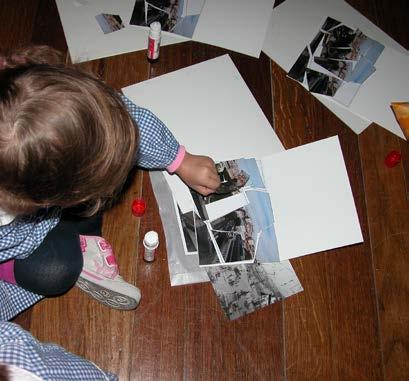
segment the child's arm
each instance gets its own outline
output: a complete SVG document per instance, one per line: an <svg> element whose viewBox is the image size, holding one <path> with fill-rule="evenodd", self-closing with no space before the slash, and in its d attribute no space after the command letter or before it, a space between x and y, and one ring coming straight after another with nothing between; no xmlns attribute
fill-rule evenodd
<svg viewBox="0 0 409 381"><path fill-rule="evenodd" d="M218 188L220 181L213 161L210 157L194 155L186 152L183 146L179 145L175 138L169 130L153 113L146 109L141 108L132 103L127 97L121 96L131 115L137 123L139 128L140 144L137 159L137 164L142 167L151 169L162 168L166 168L169 173L176 173L188 186L202 194L206 195L212 193Z"/></svg>

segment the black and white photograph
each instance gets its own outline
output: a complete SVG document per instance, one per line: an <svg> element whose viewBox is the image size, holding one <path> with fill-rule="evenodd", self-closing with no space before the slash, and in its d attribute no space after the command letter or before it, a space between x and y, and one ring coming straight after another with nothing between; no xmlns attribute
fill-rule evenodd
<svg viewBox="0 0 409 381"><path fill-rule="evenodd" d="M120 16L118 15L109 14L101 13L95 17L104 34L106 34L114 32L124 28L124 25Z"/></svg>
<svg viewBox="0 0 409 381"><path fill-rule="evenodd" d="M224 313L228 319L233 320L279 301L287 297L302 291L303 289L289 261L285 261L274 264L269 264L265 265L258 263L229 266L222 266L205 268Z"/></svg>
<svg viewBox="0 0 409 381"><path fill-rule="evenodd" d="M143 0L136 0L135 3L130 22L131 25L148 26L154 21L160 22L162 30L174 33L191 38L199 18L200 14L190 14L190 8L201 9L204 3L204 0L151 0L147 1Z"/></svg>
<svg viewBox="0 0 409 381"><path fill-rule="evenodd" d="M214 235L210 234L208 226L201 218L197 218L195 221L196 232L197 236L197 245L199 257L199 266L203 266L220 265L222 262L220 258L220 254L216 251L216 246L214 243Z"/></svg>
<svg viewBox="0 0 409 381"><path fill-rule="evenodd" d="M253 262L255 257L257 237L255 233L251 217L246 208L240 208L214 221L210 222L210 229L209 233L213 236L214 242L222 257L222 263ZM202 264L199 256L199 263ZM200 241L201 237L198 238Z"/></svg>
<svg viewBox="0 0 409 381"><path fill-rule="evenodd" d="M175 201L175 206L177 210L176 215L178 220L178 224L181 231L182 241L184 248L186 256L187 255L197 254L197 242L195 222L195 214L192 210L183 214L180 208Z"/></svg>
<svg viewBox="0 0 409 381"><path fill-rule="evenodd" d="M303 84L305 77L306 72L310 58L309 48L307 47L306 46L288 73L287 76L302 84Z"/></svg>
<svg viewBox="0 0 409 381"><path fill-rule="evenodd" d="M253 228L250 218L245 209L241 208L226 215L212 222L204 221L200 219L196 219L196 227L198 247L199 261L199 266L206 266L235 263L251 263L254 261L256 244Z"/></svg>

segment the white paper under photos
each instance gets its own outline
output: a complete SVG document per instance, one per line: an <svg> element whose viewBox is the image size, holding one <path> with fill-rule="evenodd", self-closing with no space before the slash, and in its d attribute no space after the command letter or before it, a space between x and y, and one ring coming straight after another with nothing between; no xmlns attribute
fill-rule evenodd
<svg viewBox="0 0 409 381"><path fill-rule="evenodd" d="M210 156L216 161L230 160L236 158L260 158L285 149L229 56L224 55L219 57L170 73L122 89L124 94L136 104L149 109L157 115L172 132L178 141L185 146L188 152ZM189 190L176 175L171 176L166 173L166 178L183 213L192 210L193 203Z"/></svg>
<svg viewBox="0 0 409 381"><path fill-rule="evenodd" d="M352 194L338 138L334 137L286 151L229 57L225 55L123 89L124 94L135 103L152 111L167 125L180 143L185 145L188 151L210 156L217 162L234 158L262 158L262 171L266 187L270 194L279 251L280 260L296 257L351 244L362 242L362 235ZM181 209L192 210L193 204L189 190L176 176L165 176Z"/></svg>
<svg viewBox="0 0 409 381"><path fill-rule="evenodd" d="M167 1L121 0L56 0L59 13L72 61L76 63L136 51L147 49L148 37L148 25L155 20L162 23L161 46L190 40L190 39L222 47L255 57L259 57L270 17L272 12L274 1L270 0L182 0L171 2Z"/></svg>
<svg viewBox="0 0 409 381"><path fill-rule="evenodd" d="M398 136L405 138L396 120L390 107L391 102L401 102L409 99L409 77L407 73L409 65L409 57L405 49L346 2L341 0L287 0L274 9L266 35L263 50L267 55L285 70L289 71L305 47L309 44L326 18L330 17L354 29L359 28L366 36L386 46L375 64L376 70L362 85L351 103L347 106L342 105L329 96L318 94L312 94L318 99L355 132L359 134L374 122Z"/></svg>
<svg viewBox="0 0 409 381"><path fill-rule="evenodd" d="M133 25L129 25L133 9L135 5L135 0L56 0L59 13L71 58L74 63L82 62L116 55L141 50L147 49L148 37L148 28ZM119 16L123 23L124 27L112 33L104 33L96 17L102 14ZM162 33L161 46L189 40L184 37L174 34L166 33Z"/></svg>

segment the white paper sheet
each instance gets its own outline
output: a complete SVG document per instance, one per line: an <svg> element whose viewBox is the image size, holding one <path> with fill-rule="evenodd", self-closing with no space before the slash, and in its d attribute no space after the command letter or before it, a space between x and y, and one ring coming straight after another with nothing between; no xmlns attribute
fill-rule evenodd
<svg viewBox="0 0 409 381"><path fill-rule="evenodd" d="M349 26L361 29L363 33L387 46L376 64L377 72L366 81L351 105L347 108L327 97L317 94L312 94L332 111L356 133L360 133L373 121L400 137L404 137L390 109L390 101L403 101L409 98L409 88L407 84L407 67L409 67L409 59L407 55L407 50L400 45L356 10L344 1L340 0L287 0L282 4L274 9L269 25L263 47L263 51L287 72L291 68L298 56L311 39L324 17L329 16L341 21ZM395 84L402 80L401 85ZM391 48L396 49L396 53ZM406 66L406 71L402 68Z"/></svg>
<svg viewBox="0 0 409 381"><path fill-rule="evenodd" d="M71 57L73 62L81 62L120 54L135 51L147 49L148 28L129 25L129 22L135 2L135 0L64 0L56 0L57 5ZM94 17L101 13L105 13L119 15L124 23L125 28L115 32L107 34L103 33ZM166 33L162 33L161 46L185 41L189 39L174 34Z"/></svg>
<svg viewBox="0 0 409 381"><path fill-rule="evenodd" d="M280 260L288 259L361 242L363 239L351 189L338 137L337 136L294 148L262 159L263 171L266 186L270 193L272 206L274 212L276 233Z"/></svg>
<svg viewBox="0 0 409 381"><path fill-rule="evenodd" d="M207 155L218 161L229 160L233 158L250 157L260 158L284 150L283 146L229 56L225 55L159 77L124 88L123 93L138 105L149 109L157 115L167 126L178 140L191 153ZM191 210L192 201L189 191L176 175L171 176L167 175L167 179L183 212Z"/></svg>
<svg viewBox="0 0 409 381"><path fill-rule="evenodd" d="M206 0L193 36L193 40L222 47L258 58L260 54L263 44L267 27L272 11L274 1L270 0Z"/></svg>

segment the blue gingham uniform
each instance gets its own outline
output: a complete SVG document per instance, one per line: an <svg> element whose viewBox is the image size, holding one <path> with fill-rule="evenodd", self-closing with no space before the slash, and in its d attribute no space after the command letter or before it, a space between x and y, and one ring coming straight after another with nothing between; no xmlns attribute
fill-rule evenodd
<svg viewBox="0 0 409 381"><path fill-rule="evenodd" d="M44 380L57 381L62 380L73 381L84 380L103 381L113 381L119 379L114 375L104 371L91 362L69 352L55 344L46 344L42 343L36 339L29 333L14 323L6 322L0 322L0 363L16 366L34 374Z"/></svg>
<svg viewBox="0 0 409 381"><path fill-rule="evenodd" d="M136 158L138 166L151 169L156 168L166 168L175 159L179 149L179 145L175 138L165 125L150 111L146 109L137 106L126 97L121 95L123 101L135 121L139 122L140 145Z"/></svg>
<svg viewBox="0 0 409 381"><path fill-rule="evenodd" d="M140 143L136 159L137 165L146 168L166 168L176 158L179 148L179 144L164 124L151 112L135 105L125 96L121 95L122 99L139 128ZM61 212L59 208L52 208L48 210L42 210L34 216L17 218L8 225L0 226L0 262L15 258L24 258L31 254L41 243L50 230L54 228L59 221ZM30 292L15 285L0 281L0 321L9 320L44 297Z"/></svg>
<svg viewBox="0 0 409 381"><path fill-rule="evenodd" d="M105 372L86 359L73 355L57 345L53 344L43 344L17 325L6 321L12 318L44 297L30 292L15 285L0 281L0 362L22 368L46 380L76 380L117 380L117 376ZM138 165L145 168L165 168L171 164L176 157L179 149L179 144L163 123L151 112L135 105L128 99L121 94L122 99L139 128L140 144L136 159ZM59 208L53 208L39 212L34 216L17 218L8 225L0 226L0 262L15 258L24 258L31 254L41 243L47 234L59 221L61 212Z"/></svg>

